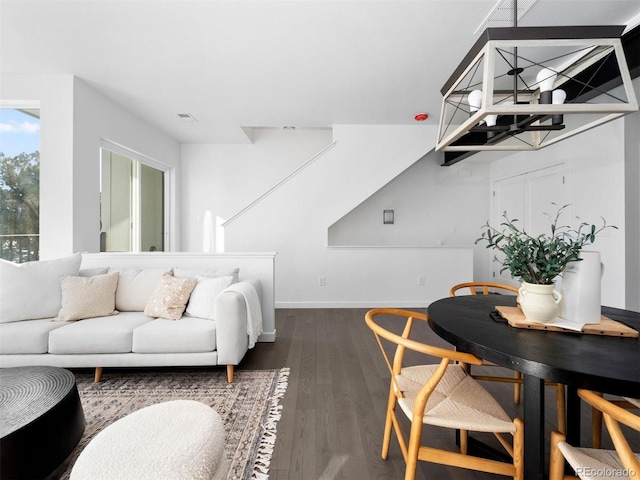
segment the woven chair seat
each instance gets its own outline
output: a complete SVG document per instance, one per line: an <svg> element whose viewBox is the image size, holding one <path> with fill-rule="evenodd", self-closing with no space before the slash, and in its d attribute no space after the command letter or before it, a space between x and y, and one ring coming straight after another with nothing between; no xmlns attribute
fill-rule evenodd
<svg viewBox="0 0 640 480"><path fill-rule="evenodd" d="M425 410L423 423L435 426L481 432L493 432L512 433L516 431L514 423L494 398L476 381L467 374L459 365L451 364L429 398ZM405 398L398 399L398 403L407 417L412 419L413 405L416 394L420 389L433 375L439 365L423 365L403 368L396 378Z"/></svg>
<svg viewBox="0 0 640 480"><path fill-rule="evenodd" d="M581 480L618 480L629 479L630 477L626 475L625 467L620 460L615 450L608 450L585 448L577 448L572 446L565 442L559 442L558 447L569 464L575 469L579 468L578 475ZM640 454L635 454L636 458L640 461Z"/></svg>

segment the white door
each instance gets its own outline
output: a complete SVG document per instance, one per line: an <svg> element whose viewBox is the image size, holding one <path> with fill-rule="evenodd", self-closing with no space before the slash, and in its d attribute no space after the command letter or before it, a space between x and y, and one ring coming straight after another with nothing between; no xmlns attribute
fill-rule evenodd
<svg viewBox="0 0 640 480"><path fill-rule="evenodd" d="M525 225L525 175L519 175L494 182L493 193L493 207L492 212L491 225L500 230L504 229L501 225L505 220L504 216L511 220L517 219L520 225ZM501 272L502 265L501 261L504 255L496 250L491 250L491 265L490 272L492 272L493 280L497 282L502 283L517 285L517 282L513 281L508 270Z"/></svg>
<svg viewBox="0 0 640 480"><path fill-rule="evenodd" d="M491 224L502 231L500 224L504 221L504 212L510 220L517 219L517 224L533 236L543 233L549 233L552 219L555 215L556 209L552 202L560 207L566 204L569 199L565 165L561 164L495 181L493 185L493 200ZM500 252L491 253L491 270L494 281L518 286L519 281L512 278L508 269L501 273ZM571 218L567 210L563 216L567 222ZM498 260L494 261L495 256Z"/></svg>
<svg viewBox="0 0 640 480"><path fill-rule="evenodd" d="M550 234L550 226L558 208L567 204L569 198L564 165L558 165L527 174L526 204L526 225L529 232L535 236L543 233ZM565 225L570 222L569 207L563 213L561 219L565 222L560 225Z"/></svg>

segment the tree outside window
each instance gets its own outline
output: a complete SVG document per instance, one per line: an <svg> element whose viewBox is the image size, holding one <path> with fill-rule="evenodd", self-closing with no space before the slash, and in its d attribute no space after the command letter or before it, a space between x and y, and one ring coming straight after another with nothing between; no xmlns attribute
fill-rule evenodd
<svg viewBox="0 0 640 480"><path fill-rule="evenodd" d="M1 108L0 113L0 258L18 263L27 261L38 260L39 256L39 131L40 127L39 110Z"/></svg>

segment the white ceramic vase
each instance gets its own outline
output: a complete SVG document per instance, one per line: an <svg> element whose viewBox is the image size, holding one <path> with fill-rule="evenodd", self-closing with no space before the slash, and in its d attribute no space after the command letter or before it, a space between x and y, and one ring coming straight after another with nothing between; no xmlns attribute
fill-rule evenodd
<svg viewBox="0 0 640 480"><path fill-rule="evenodd" d="M570 262L557 282L557 288L563 296L559 306L559 316L567 320L573 320L588 324L596 324L600 322L601 314L601 278L603 271L599 252L593 251L582 251L580 255L581 261Z"/></svg>
<svg viewBox="0 0 640 480"><path fill-rule="evenodd" d="M524 282L523 281L518 293L520 300L520 306L527 320L543 323L553 322L558 315L559 305L562 299L562 294L555 289L555 285L543 285Z"/></svg>

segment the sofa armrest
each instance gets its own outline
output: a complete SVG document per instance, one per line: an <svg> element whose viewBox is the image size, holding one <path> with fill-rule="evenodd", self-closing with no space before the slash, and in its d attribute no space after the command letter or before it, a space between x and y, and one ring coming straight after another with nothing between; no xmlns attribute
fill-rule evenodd
<svg viewBox="0 0 640 480"><path fill-rule="evenodd" d="M217 336L216 347L218 354L218 364L237 365L242 359L248 349L249 339L247 332L247 311L245 299L241 294L235 291L226 290L219 294L216 300L216 334ZM244 280L253 285L260 297L261 295L260 280Z"/></svg>

